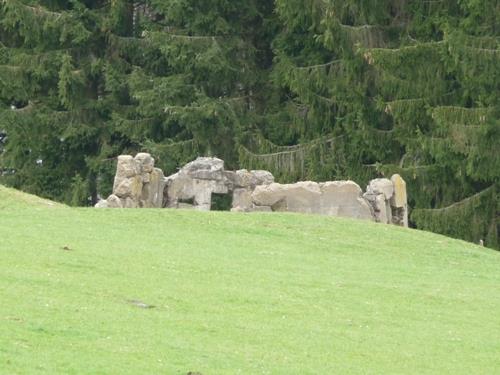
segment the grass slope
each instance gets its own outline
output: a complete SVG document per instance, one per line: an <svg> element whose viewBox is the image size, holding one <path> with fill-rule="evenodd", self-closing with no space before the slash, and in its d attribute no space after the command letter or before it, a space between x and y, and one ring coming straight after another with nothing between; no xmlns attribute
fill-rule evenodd
<svg viewBox="0 0 500 375"><path fill-rule="evenodd" d="M0 209L0 374L185 374L190 371L209 374L492 374L500 372L500 253L438 235L360 221L290 214L260 214L204 213L169 210L116 210L40 208L12 202ZM0 197L6 203L5 190Z"/></svg>
<svg viewBox="0 0 500 375"><path fill-rule="evenodd" d="M51 207L66 207L63 205L50 200L44 199L34 195L29 194L13 189L0 185L0 209L11 208L24 208L31 207L29 208L44 207L42 208Z"/></svg>

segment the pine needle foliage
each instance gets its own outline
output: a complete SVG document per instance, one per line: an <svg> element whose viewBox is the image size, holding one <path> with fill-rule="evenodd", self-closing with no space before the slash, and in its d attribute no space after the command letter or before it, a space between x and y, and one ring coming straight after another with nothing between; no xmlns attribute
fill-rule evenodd
<svg viewBox="0 0 500 375"><path fill-rule="evenodd" d="M489 233L488 246L498 247L497 235L490 234L498 230L498 194L489 194L487 203L474 206L474 219L470 207L465 203L453 206L453 215L445 215L439 210L475 195L498 182L500 167L498 145L500 139L499 106L500 79L498 18L500 5L497 1L462 1L416 2L378 1L376 5L362 1L276 1L280 19L286 27L280 30L275 43L276 62L274 70L289 99L305 108L303 126L295 137L303 142L328 134L344 135L342 151L349 153L336 160L346 163L344 168L331 169L341 173L329 177L338 178L353 177L361 182L365 179L399 173L408 181L410 192L410 206L415 210L414 225L478 242ZM468 220L475 220L473 226L467 227Z"/></svg>
<svg viewBox="0 0 500 375"><path fill-rule="evenodd" d="M154 153L159 165L168 173L197 155L216 155L225 159L229 166L238 164L238 150L234 142L245 121L246 114L262 100L256 87L261 85L271 61L269 36L261 36L270 33L266 18L273 18L272 7L265 1L230 1L214 0L202 3L190 0L137 2L126 0L107 2L93 0L87 1L1 0L0 7L0 128L7 135L1 158L1 168L12 172L1 177L4 183L50 198L76 204L90 204L110 193L113 163L117 155L128 152L149 151Z"/></svg>
<svg viewBox="0 0 500 375"><path fill-rule="evenodd" d="M436 211L462 201L498 183L500 176L500 94L500 3L495 0L432 1L360 0L205 0L115 0L107 3L100 0L0 0L0 123L1 145L0 164L1 182L50 198L74 204L90 204L109 194L116 155L149 150L166 173L199 155L221 156L229 168L263 168L272 171L279 181L353 179L364 185L371 178L399 173L409 181L410 207L418 212L412 224L476 241L486 232L460 224L460 231L454 232L449 216ZM478 223L493 234L498 213L480 215ZM470 210L463 204L452 206L456 218L461 224L471 219ZM493 207L498 196L489 194ZM498 242L490 240L488 246L498 247ZM482 212L484 205L475 205Z"/></svg>

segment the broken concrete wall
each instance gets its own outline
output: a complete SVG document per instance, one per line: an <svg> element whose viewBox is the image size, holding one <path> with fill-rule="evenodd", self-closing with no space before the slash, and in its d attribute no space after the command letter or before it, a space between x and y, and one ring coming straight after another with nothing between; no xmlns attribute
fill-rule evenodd
<svg viewBox="0 0 500 375"><path fill-rule="evenodd" d="M240 206L245 206L244 196L250 194L257 185L270 183L274 182L274 178L271 173L264 171L253 171L239 170L234 172L224 170L224 162L218 158L206 157L200 157L181 168L179 172L166 178L166 187L164 195L164 199L166 207L173 208L187 208L191 207L198 210L210 210L212 194L233 194L233 207L236 211Z"/></svg>
<svg viewBox="0 0 500 375"><path fill-rule="evenodd" d="M177 173L166 178L166 188L164 194L165 205L169 208L179 208L182 203L183 208L191 207L200 210L210 210L211 206L211 197L213 193L222 194L227 194L229 191L227 178L224 172L224 162L216 158L199 158L194 161L187 164Z"/></svg>
<svg viewBox="0 0 500 375"><path fill-rule="evenodd" d="M373 209L375 221L387 224L393 224L401 226L408 227L408 213L406 189L406 184L399 174L395 174L389 179L383 178L371 180L363 196Z"/></svg>
<svg viewBox="0 0 500 375"><path fill-rule="evenodd" d="M280 184L274 183L269 185L257 186L252 194L252 202L257 207L268 207L273 211L284 211L317 214L373 220L373 216L369 205L362 197L362 190L357 184L351 181L338 181L319 183L308 181L291 184Z"/></svg>
<svg viewBox="0 0 500 375"><path fill-rule="evenodd" d="M134 157L127 155L122 155L118 157L117 167L113 187L113 192L106 200L102 200L95 206L102 208L157 208L162 207L163 195L165 180L162 170L154 167L154 160L149 153L139 153Z"/></svg>
<svg viewBox="0 0 500 375"><path fill-rule="evenodd" d="M222 159L210 157L200 157L187 164L176 173L165 178L162 171L154 166L154 160L149 154L141 153L134 157L126 155L119 156L112 195L107 200L99 202L96 207L132 208L142 207L190 208L200 210L210 210L212 206L212 194L230 194L232 198L232 211L245 212L264 211L297 212L363 219L389 224L408 226L406 184L399 175L394 175L389 179L382 178L370 181L364 194L359 186L353 181L332 181L320 183L309 181L286 184L275 183L273 175L269 171L255 170L226 171Z"/></svg>

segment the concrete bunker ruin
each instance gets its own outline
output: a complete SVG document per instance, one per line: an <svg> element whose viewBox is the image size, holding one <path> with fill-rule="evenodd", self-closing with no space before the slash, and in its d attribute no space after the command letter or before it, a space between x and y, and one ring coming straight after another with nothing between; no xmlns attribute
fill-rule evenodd
<svg viewBox="0 0 500 375"><path fill-rule="evenodd" d="M241 198L244 193L250 194L253 189L259 185L266 185L274 182L274 178L270 172L264 171L249 171L245 170L231 171L224 170L224 163L221 159L206 157L200 157L184 166L175 174L165 178L164 201L164 207L171 208L191 208L199 210L211 210L214 196L231 197L231 209L235 209L241 205Z"/></svg>
<svg viewBox="0 0 500 375"><path fill-rule="evenodd" d="M112 193L106 200L101 200L95 207L108 208L171 208L192 209L204 211L215 210L229 210L239 212L274 212L297 212L363 219L403 226L408 226L406 186L405 181L398 175L394 175L389 179L383 178L371 180L365 192L353 181L334 181L322 182L302 181L291 184L283 184L275 183L272 173L262 170L246 170L228 171L224 169L224 163L221 159L210 157L200 157L184 166L175 174L165 177L160 169L154 167L154 159L148 153L139 153L134 157L127 155L119 155Z"/></svg>

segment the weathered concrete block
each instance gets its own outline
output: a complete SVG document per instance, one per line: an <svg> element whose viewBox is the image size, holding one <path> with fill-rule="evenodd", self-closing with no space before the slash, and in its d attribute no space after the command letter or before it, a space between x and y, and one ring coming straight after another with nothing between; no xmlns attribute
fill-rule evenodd
<svg viewBox="0 0 500 375"><path fill-rule="evenodd" d="M232 207L234 209L238 208L244 211L250 210L252 206L252 193L250 189L240 188L233 190L233 194Z"/></svg>
<svg viewBox="0 0 500 375"><path fill-rule="evenodd" d="M268 185L260 185L256 187L252 194L253 203L259 206L275 206L278 202L286 201L287 210L295 212L313 212L319 208L319 199L321 192L318 183L309 181L306 181L293 184L284 184L272 183Z"/></svg>
<svg viewBox="0 0 500 375"><path fill-rule="evenodd" d="M140 175L142 183L145 184L149 183L151 179L151 174L149 173L144 173Z"/></svg>
<svg viewBox="0 0 500 375"><path fill-rule="evenodd" d="M327 215L365 219L373 220L372 213L368 204L361 196L362 192L361 188L354 181L331 181L320 184L321 194L322 192L319 213Z"/></svg>
<svg viewBox="0 0 500 375"><path fill-rule="evenodd" d="M138 201L141 195L142 189L142 181L140 176L136 175L128 178L115 178L115 184L113 188L113 192L117 197L123 198L130 197L135 200Z"/></svg>
<svg viewBox="0 0 500 375"><path fill-rule="evenodd" d="M403 179L399 174L395 174L390 178L394 188L394 193L392 197L390 202L392 207L402 208L406 206L407 202L407 198L406 183Z"/></svg>
<svg viewBox="0 0 500 375"><path fill-rule="evenodd" d="M117 169L114 181L113 194L121 199L122 206L127 208L136 207L162 207L163 199L163 191L165 183L163 172L159 169L154 167L154 160L149 153L138 153L134 158L129 155L122 155L118 157Z"/></svg>
<svg viewBox="0 0 500 375"><path fill-rule="evenodd" d="M102 200L99 200L97 204L95 204L94 208L108 208L108 204L107 200L105 200L101 199Z"/></svg>
<svg viewBox="0 0 500 375"><path fill-rule="evenodd" d="M376 196L375 205L375 217L377 222L381 222L382 223L387 224L391 223L392 219L392 213L391 208L388 201L386 199L384 195L385 194L380 194Z"/></svg>
<svg viewBox="0 0 500 375"><path fill-rule="evenodd" d="M167 193L167 197L168 207L176 207L178 201L181 200L191 199L194 195L194 181L189 176L179 173L170 176L165 179Z"/></svg>
<svg viewBox="0 0 500 375"><path fill-rule="evenodd" d="M180 171L181 174L185 174L194 179L209 180L225 180L224 169L224 163L221 159L210 157L200 157L195 160L185 165Z"/></svg>
<svg viewBox="0 0 500 375"><path fill-rule="evenodd" d="M164 175L162 170L158 168L154 168L151 174L149 197L148 199L152 206L153 207L161 208L163 204L163 192L165 185L165 180Z"/></svg>
<svg viewBox="0 0 500 375"><path fill-rule="evenodd" d="M120 155L117 159L117 167L115 176L115 180L120 180L124 178L128 178L136 176L139 172L137 165L133 157L129 155Z"/></svg>
<svg viewBox="0 0 500 375"><path fill-rule="evenodd" d="M229 189L232 190L236 187L236 188L239 186L235 186L236 179L237 179L235 171L223 171L224 179Z"/></svg>
<svg viewBox="0 0 500 375"><path fill-rule="evenodd" d="M279 212L285 212L290 211L288 205L288 199L289 198L285 197L275 203L271 206L272 211Z"/></svg>
<svg viewBox="0 0 500 375"><path fill-rule="evenodd" d="M351 205L355 202L357 198L361 197L362 190L357 184L351 181L329 181L331 182L319 183L322 199L321 205L325 207L339 206L344 205Z"/></svg>
<svg viewBox="0 0 500 375"><path fill-rule="evenodd" d="M277 183L273 183L269 185L262 185L256 187L252 194L252 200L254 204L264 206L271 206L285 197L283 185Z"/></svg>
<svg viewBox="0 0 500 375"><path fill-rule="evenodd" d="M119 197L113 194L107 198L108 208L123 208L123 206L122 202Z"/></svg>
<svg viewBox="0 0 500 375"><path fill-rule="evenodd" d="M237 187L244 188L248 188L255 185L255 176L247 170L245 169L241 169L243 170L238 170L235 172L234 181L234 186Z"/></svg>
<svg viewBox="0 0 500 375"><path fill-rule="evenodd" d="M121 199L123 208L138 208L139 206L137 201L129 197L125 197L127 198Z"/></svg>
<svg viewBox="0 0 500 375"><path fill-rule="evenodd" d="M318 213L320 210L321 191L318 183L310 181L303 181L288 185L285 189L286 205L287 211L307 213Z"/></svg>
<svg viewBox="0 0 500 375"><path fill-rule="evenodd" d="M196 209L204 211L208 211L211 209L212 181L203 181L195 180L194 197L194 204Z"/></svg>
<svg viewBox="0 0 500 375"><path fill-rule="evenodd" d="M147 173L151 173L153 171L154 167L154 160L149 153L138 153L135 157L134 159L137 164L139 170L139 174Z"/></svg>
<svg viewBox="0 0 500 375"><path fill-rule="evenodd" d="M149 178L149 182L143 184L141 198L139 206L141 207L156 208L161 208L163 201L164 178L163 173L160 169L154 168L152 172L148 174Z"/></svg>
<svg viewBox="0 0 500 375"><path fill-rule="evenodd" d="M359 211L357 211L357 215L355 216L351 216L351 217L359 219L369 220L374 221L373 213L371 208L369 204L366 200L361 197L357 199L357 200L359 204Z"/></svg>
<svg viewBox="0 0 500 375"><path fill-rule="evenodd" d="M361 196L361 189L358 185L351 181L339 181L323 183L319 184L315 182L306 181L293 184L287 184L283 185L274 183L267 185L257 186L252 194L252 199L255 205L262 206L271 206L273 211L286 211L308 213L312 213L357 218L373 220L372 212L369 205Z"/></svg>
<svg viewBox="0 0 500 375"><path fill-rule="evenodd" d="M371 192L378 195L379 194L383 194L386 200L390 200L394 193L394 186L392 181L388 179L384 178L379 178L377 179L371 180L367 188L367 192Z"/></svg>
<svg viewBox="0 0 500 375"><path fill-rule="evenodd" d="M270 172L261 170L255 170L249 171L245 169L237 170L233 178L233 182L235 187L246 188L253 188L256 186L261 185L270 184L274 182L274 176Z"/></svg>
<svg viewBox="0 0 500 375"><path fill-rule="evenodd" d="M251 181L253 182L252 186L263 185L267 185L273 183L274 183L274 177L269 171L261 170L252 170L250 172L254 179Z"/></svg>

